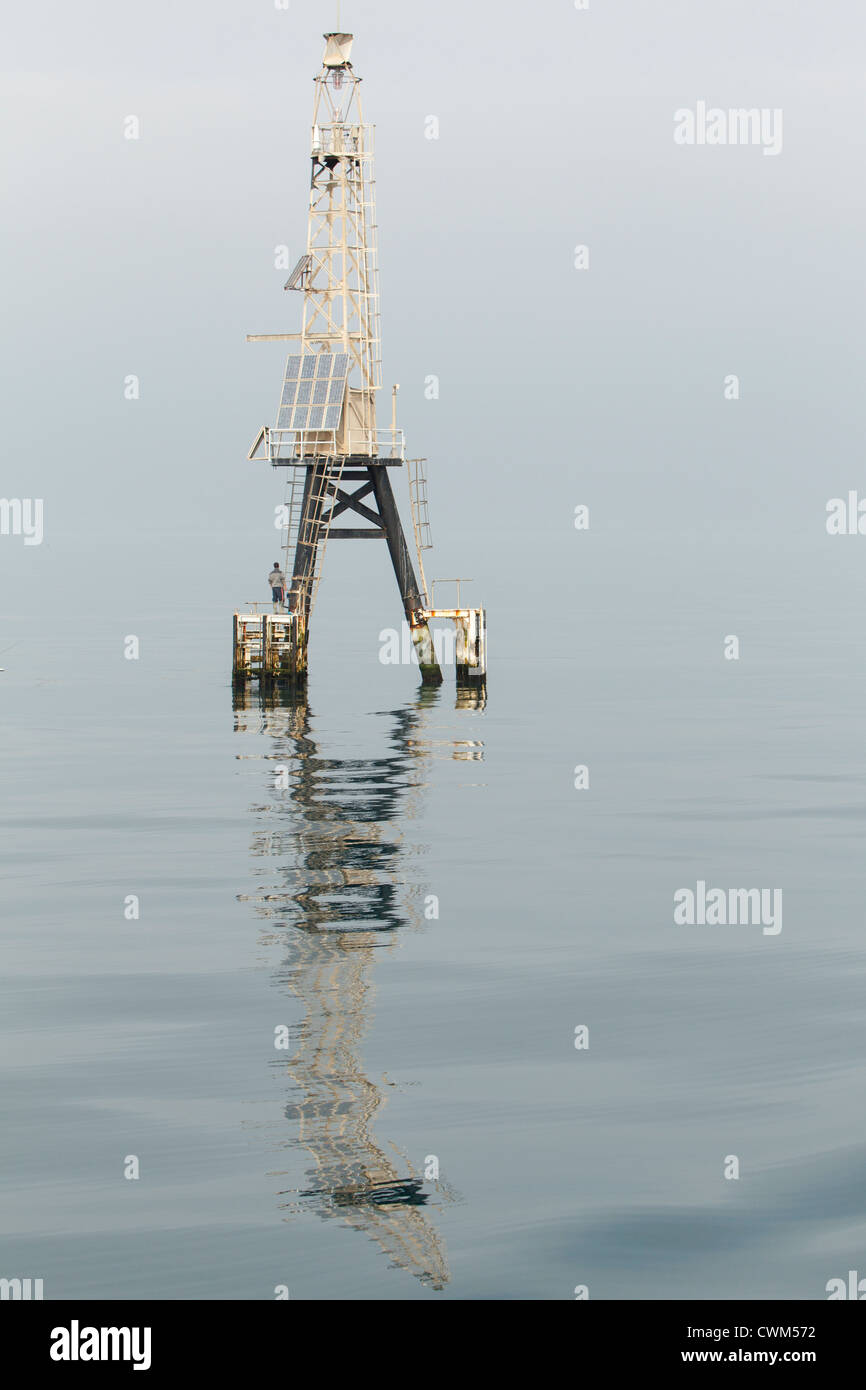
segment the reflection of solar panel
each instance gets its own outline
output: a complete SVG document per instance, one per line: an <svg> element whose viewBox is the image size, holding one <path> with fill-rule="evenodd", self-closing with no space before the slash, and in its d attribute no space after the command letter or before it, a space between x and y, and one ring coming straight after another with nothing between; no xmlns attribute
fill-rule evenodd
<svg viewBox="0 0 866 1390"><path fill-rule="evenodd" d="M345 394L349 367L349 355L345 353L324 353L293 355L288 356L278 416L278 428L298 430L338 429Z"/></svg>

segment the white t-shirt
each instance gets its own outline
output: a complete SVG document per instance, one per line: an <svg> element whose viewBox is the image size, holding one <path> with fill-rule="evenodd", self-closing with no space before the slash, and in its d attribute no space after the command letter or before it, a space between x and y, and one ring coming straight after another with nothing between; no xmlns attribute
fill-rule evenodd
<svg viewBox="0 0 866 1390"><path fill-rule="evenodd" d="M280 569L274 569L269 576L269 584L272 589L281 588L285 589L285 575Z"/></svg>

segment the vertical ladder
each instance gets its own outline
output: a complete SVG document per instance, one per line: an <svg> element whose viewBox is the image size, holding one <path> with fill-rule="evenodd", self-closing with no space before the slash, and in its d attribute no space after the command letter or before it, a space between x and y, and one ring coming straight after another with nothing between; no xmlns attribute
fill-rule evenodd
<svg viewBox="0 0 866 1390"><path fill-rule="evenodd" d="M304 475L303 470L290 467L286 490L286 506L288 514L288 519L283 546L285 557L283 568L288 580L291 578L294 562L299 527Z"/></svg>
<svg viewBox="0 0 866 1390"><path fill-rule="evenodd" d="M315 509L318 520L316 543L316 555L310 590L310 612L315 602L322 571L324 556L330 531L330 515L337 502L337 492L339 488L346 459L341 455L329 465L322 480L322 500ZM328 508L328 519L323 522L321 518L322 505L326 498L330 498L331 504Z"/></svg>
<svg viewBox="0 0 866 1390"><path fill-rule="evenodd" d="M330 516L334 506L325 503L336 504L336 494L340 484L345 463L345 456L334 457L323 457L321 466L323 470L318 479L314 474L312 491L306 491L306 476L303 486L299 486L298 478L292 480L292 488L294 496L292 505L296 504L297 515L295 543L313 553L313 563L299 585L299 611L306 611L309 618L317 595L330 528ZM295 577L292 573L291 581L294 586Z"/></svg>
<svg viewBox="0 0 866 1390"><path fill-rule="evenodd" d="M422 551L433 548L429 516L425 459L407 460L410 506L419 570L419 576L425 604L430 604L423 564Z"/></svg>

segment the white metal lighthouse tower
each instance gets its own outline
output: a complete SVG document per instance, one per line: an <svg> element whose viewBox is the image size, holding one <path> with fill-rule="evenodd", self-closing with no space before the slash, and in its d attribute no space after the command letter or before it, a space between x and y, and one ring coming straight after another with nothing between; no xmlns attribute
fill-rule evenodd
<svg viewBox="0 0 866 1390"><path fill-rule="evenodd" d="M374 167L374 128L362 120L361 83L350 61L352 34L328 33L322 68L315 80L307 248L290 274L284 289L303 294L301 332L249 335L248 341L291 340L276 424L261 428L247 457L289 470L285 519L286 574L290 576L286 614L235 614L234 678L304 678L309 624L328 539L385 539L424 681L437 685L442 679L428 624L434 616L451 617L457 622L457 679L484 680L486 621L482 609L433 610L429 604L420 552L429 545L425 476L419 460L409 461L410 500L419 574L415 573L388 473L406 463L403 433L396 428L394 391L390 429L378 429L375 397L382 384ZM334 526L336 519L350 513L367 524L361 527Z"/></svg>

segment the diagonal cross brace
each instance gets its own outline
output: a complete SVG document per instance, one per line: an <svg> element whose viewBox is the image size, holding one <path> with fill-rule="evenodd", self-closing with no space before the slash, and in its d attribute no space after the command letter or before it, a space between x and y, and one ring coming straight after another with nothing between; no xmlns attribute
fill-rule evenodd
<svg viewBox="0 0 866 1390"><path fill-rule="evenodd" d="M331 484L327 489L336 498L330 510L322 519L323 523L328 524L336 517L348 510L352 510L362 517L378 526L382 525L382 519L379 513L360 504L360 499L373 491L373 482L367 482L353 493L349 494Z"/></svg>
<svg viewBox="0 0 866 1390"><path fill-rule="evenodd" d="M313 573L319 540L303 540L308 522L323 525L327 536L332 519L346 511L353 511L377 528L369 531L335 530L329 534L352 539L366 537L385 538L417 655L423 683L440 685L442 677L425 613L426 601L419 589L389 478L384 468L369 467L367 480L353 493L344 492L328 475L328 460L307 466L289 601L290 611L302 613L305 625L309 617L310 601L309 581ZM376 511L363 505L359 499L374 493ZM322 514L326 498L331 502L327 514Z"/></svg>

